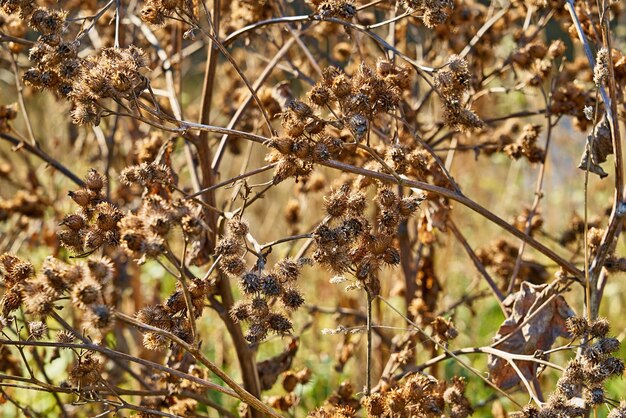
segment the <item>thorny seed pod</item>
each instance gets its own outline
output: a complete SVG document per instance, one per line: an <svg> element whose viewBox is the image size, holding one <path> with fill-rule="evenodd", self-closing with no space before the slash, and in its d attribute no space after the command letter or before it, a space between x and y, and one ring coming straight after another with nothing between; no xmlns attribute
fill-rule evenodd
<svg viewBox="0 0 626 418"><path fill-rule="evenodd" d="M343 216L348 207L348 195L350 191L350 186L344 183L339 189L335 191L329 196L324 198L324 204L326 211L330 216L335 218Z"/></svg>
<svg viewBox="0 0 626 418"><path fill-rule="evenodd" d="M276 263L272 271L277 278L283 282L291 282L296 281L300 273L301 268L301 264L297 261L293 259L289 258L285 258Z"/></svg>
<svg viewBox="0 0 626 418"><path fill-rule="evenodd" d="M0 271L5 275L11 275L14 268L17 264L23 262L21 259L8 253L3 253L0 257ZM33 275L34 273L34 267L33 270Z"/></svg>
<svg viewBox="0 0 626 418"><path fill-rule="evenodd" d="M245 249L245 245L241 238L237 237L224 237L218 244L215 249L215 253L226 257L240 256L244 253Z"/></svg>
<svg viewBox="0 0 626 418"><path fill-rule="evenodd" d="M317 84L307 93L308 100L313 104L319 106L323 106L328 105L331 100L331 92L329 88L323 85Z"/></svg>
<svg viewBox="0 0 626 418"><path fill-rule="evenodd" d="M87 321L93 326L98 329L102 329L107 328L112 325L113 319L113 315L111 311L110 307L102 304L91 305Z"/></svg>
<svg viewBox="0 0 626 418"><path fill-rule="evenodd" d="M87 231L84 237L85 247L90 250L99 248L104 244L106 239L103 231L98 229L92 229Z"/></svg>
<svg viewBox="0 0 626 418"><path fill-rule="evenodd" d="M79 308L85 310L90 305L98 301L101 290L101 285L97 282L93 280L88 278L78 283L72 290L71 295L73 304Z"/></svg>
<svg viewBox="0 0 626 418"><path fill-rule="evenodd" d="M390 247L386 249L386 250L383 257L383 261L387 264L392 266L397 265L399 264L401 260L399 251L396 248Z"/></svg>
<svg viewBox="0 0 626 418"><path fill-rule="evenodd" d="M142 343L145 348L149 350L156 351L162 351L166 350L169 346L169 340L162 335L154 332L147 332L143 335L143 339Z"/></svg>
<svg viewBox="0 0 626 418"><path fill-rule="evenodd" d="M249 319L251 315L251 311L250 304L241 301L237 301L231 308L229 314L232 319L236 322L240 322L245 321Z"/></svg>
<svg viewBox="0 0 626 418"><path fill-rule="evenodd" d="M93 168L89 171L85 180L85 184L88 189L96 193L99 193L105 185L105 178L101 175Z"/></svg>
<svg viewBox="0 0 626 418"><path fill-rule="evenodd" d="M74 342L75 341L75 337L74 333L68 330L62 330L58 331L55 337L56 342L57 342L61 344L70 344Z"/></svg>
<svg viewBox="0 0 626 418"><path fill-rule="evenodd" d="M281 293L282 289L281 285L279 281L275 276L271 275L265 275L260 280L260 287L261 285L260 291L265 295L270 297L277 296Z"/></svg>
<svg viewBox="0 0 626 418"><path fill-rule="evenodd" d="M365 407L368 416L374 417L381 416L385 413L385 400L383 396L379 393L372 393L371 395L363 398L362 403Z"/></svg>
<svg viewBox="0 0 626 418"><path fill-rule="evenodd" d="M232 277L237 277L241 275L245 272L245 267L246 267L244 262L241 258L237 257L227 257L222 259L220 262L220 266L223 272L227 274Z"/></svg>
<svg viewBox="0 0 626 418"><path fill-rule="evenodd" d="M573 316L568 318L566 322L567 328L573 338L581 338L589 332L589 324L586 318L578 316Z"/></svg>
<svg viewBox="0 0 626 418"><path fill-rule="evenodd" d="M405 218L409 217L415 213L423 200L423 197L404 197L400 202L399 206L399 210L401 217Z"/></svg>
<svg viewBox="0 0 626 418"><path fill-rule="evenodd" d="M243 238L248 234L249 230L249 226L247 221L243 219L232 219L228 221L227 226L229 233L235 237Z"/></svg>
<svg viewBox="0 0 626 418"><path fill-rule="evenodd" d="M255 317L255 320L266 318L269 313L269 306L266 300L262 297L254 297L251 301L249 305L249 309L251 314Z"/></svg>
<svg viewBox="0 0 626 418"><path fill-rule="evenodd" d="M279 160L274 172L273 180L274 184L277 184L288 178L296 175L298 167L298 162L296 158L292 156L285 156Z"/></svg>
<svg viewBox="0 0 626 418"><path fill-rule="evenodd" d="M386 208L397 206L399 200L397 195L392 190L388 189L382 189L377 192L376 200L380 205L381 207Z"/></svg>
<svg viewBox="0 0 626 418"><path fill-rule="evenodd" d="M596 343L597 347L602 353L607 354L611 353L616 352L620 349L620 342L617 338L611 337L609 338L602 338Z"/></svg>
<svg viewBox="0 0 626 418"><path fill-rule="evenodd" d="M275 136L266 142L266 145L277 150L282 154L292 154L294 145L294 139L290 137L286 136L281 136L279 137Z"/></svg>
<svg viewBox="0 0 626 418"><path fill-rule="evenodd" d="M313 115L313 111L306 103L296 100L292 100L286 107L293 112L299 120L303 120Z"/></svg>
<svg viewBox="0 0 626 418"><path fill-rule="evenodd" d="M252 344L257 343L263 340L267 336L268 332L268 325L265 323L252 323L245 336L246 341Z"/></svg>
<svg viewBox="0 0 626 418"><path fill-rule="evenodd" d="M281 296L281 299L284 305L287 310L296 310L304 304L304 299L301 294L297 289L293 288L289 288L285 290Z"/></svg>
<svg viewBox="0 0 626 418"><path fill-rule="evenodd" d="M72 230L77 231L83 228L86 224L85 220L82 215L76 214L72 214L66 216L60 224L62 226L66 226Z"/></svg>
<svg viewBox="0 0 626 418"><path fill-rule="evenodd" d="M597 318L591 325L589 331L592 337L597 338L604 338L608 334L610 330L610 326L609 321L605 318Z"/></svg>
<svg viewBox="0 0 626 418"><path fill-rule="evenodd" d="M245 294L252 294L261 291L261 277L256 273L251 271L242 275L239 282L240 286L242 290Z"/></svg>
<svg viewBox="0 0 626 418"><path fill-rule="evenodd" d="M107 202L103 202L98 204L95 208L96 223L99 229L103 231L109 231L116 228L118 222L122 219L123 215L116 207L111 204Z"/></svg>
<svg viewBox="0 0 626 418"><path fill-rule="evenodd" d="M279 334L285 334L290 332L293 328L291 321L283 315L279 313L270 313L267 318L267 323L270 329L275 332Z"/></svg>
<svg viewBox="0 0 626 418"><path fill-rule="evenodd" d="M195 239L199 237L204 231L204 225L201 220L195 217L189 216L187 215L182 217L181 222L182 229L184 233L188 239Z"/></svg>
<svg viewBox="0 0 626 418"><path fill-rule="evenodd" d="M367 204L365 194L359 191L351 193L348 197L347 204L347 208L349 213L354 216L362 216L366 210Z"/></svg>
<svg viewBox="0 0 626 418"><path fill-rule="evenodd" d="M101 363L99 359L95 357L95 355L89 352L79 358L79 359L70 372L69 376L70 380L81 387L87 387L96 382L102 378L100 373Z"/></svg>
<svg viewBox="0 0 626 418"><path fill-rule="evenodd" d="M35 340L39 340L43 338L47 333L48 330L47 325L40 321L36 321L34 322L29 322L28 326L30 333L31 338Z"/></svg>
<svg viewBox="0 0 626 418"><path fill-rule="evenodd" d="M74 200L79 206L83 207L87 207L93 205L95 200L97 199L97 195L93 191L86 189L80 189L76 191L69 191L68 194L72 200Z"/></svg>
<svg viewBox="0 0 626 418"><path fill-rule="evenodd" d="M0 312L4 317L8 317L10 313L18 309L22 302L23 298L20 290L16 286L6 291L2 298L0 298Z"/></svg>
<svg viewBox="0 0 626 418"><path fill-rule="evenodd" d="M80 252L83 247L83 239L79 232L75 230L57 230L57 236L62 245L67 248L75 252Z"/></svg>
<svg viewBox="0 0 626 418"><path fill-rule="evenodd" d="M599 405L605 402L604 389L601 387L594 387L592 388L585 388L583 391L583 399L591 405Z"/></svg>

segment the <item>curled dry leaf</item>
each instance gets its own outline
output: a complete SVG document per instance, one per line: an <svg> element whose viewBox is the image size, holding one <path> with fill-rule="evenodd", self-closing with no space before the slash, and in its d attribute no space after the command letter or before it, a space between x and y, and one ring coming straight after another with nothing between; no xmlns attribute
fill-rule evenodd
<svg viewBox="0 0 626 418"><path fill-rule="evenodd" d="M588 168L590 172L596 174L602 178L608 177L608 175L599 164L606 162L607 156L614 153L613 148L610 129L605 115L601 121L594 129L593 135L589 135L587 139L589 144L586 148L582 156L578 168L584 171ZM589 162L589 156L591 156L591 160Z"/></svg>
<svg viewBox="0 0 626 418"><path fill-rule="evenodd" d="M290 342L285 351L271 358L258 363L257 364L257 368L262 389L263 390L267 390L271 389L277 380L279 375L290 368L294 357L298 350L298 340L294 337Z"/></svg>
<svg viewBox="0 0 626 418"><path fill-rule="evenodd" d="M552 300L517 331L518 326L528 318L547 300L556 293L553 286L545 285L534 285L524 281L519 291L511 295L504 300L504 305L510 309L510 315L504 321L494 339L496 341L514 332L506 341L495 347L501 350L514 354L532 355L539 351L545 351L551 348L557 337L570 337L566 324L566 320L575 314L561 295L556 295ZM499 387L503 389L511 388L520 382L520 378L516 372L506 360L490 354L488 364L491 380ZM536 374L538 363L530 361L515 361L525 379L533 379Z"/></svg>

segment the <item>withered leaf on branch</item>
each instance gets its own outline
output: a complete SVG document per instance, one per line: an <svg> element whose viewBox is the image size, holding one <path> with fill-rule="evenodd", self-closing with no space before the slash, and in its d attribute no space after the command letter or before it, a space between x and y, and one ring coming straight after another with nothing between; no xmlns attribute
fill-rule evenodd
<svg viewBox="0 0 626 418"><path fill-rule="evenodd" d="M596 125L593 134L588 136L587 140L590 147L586 147L579 164L577 167L585 172L589 166L589 171L603 178L608 176L608 175L599 164L606 162L608 155L613 154L613 148L610 129L606 117L603 117L602 121ZM591 154L591 160L588 159Z"/></svg>
<svg viewBox="0 0 626 418"><path fill-rule="evenodd" d="M262 390L270 390L277 380L279 375L290 368L294 357L298 350L298 340L294 337L290 342L285 351L271 358L258 363L256 363Z"/></svg>
<svg viewBox="0 0 626 418"><path fill-rule="evenodd" d="M506 298L503 303L511 312L502 324L494 339L496 341L514 332L514 334L496 348L513 354L532 355L539 351L545 351L551 348L557 337L570 338L566 325L566 320L575 314L561 295L556 295L552 300L517 331L518 326L528 318L547 300L555 294L555 288L546 284L540 285L534 285L527 282L523 282L520 290ZM508 389L520 383L520 378L516 372L506 360L490 354L488 364L491 379L499 388ZM530 380L536 375L538 363L530 361L515 361L517 365L525 378Z"/></svg>

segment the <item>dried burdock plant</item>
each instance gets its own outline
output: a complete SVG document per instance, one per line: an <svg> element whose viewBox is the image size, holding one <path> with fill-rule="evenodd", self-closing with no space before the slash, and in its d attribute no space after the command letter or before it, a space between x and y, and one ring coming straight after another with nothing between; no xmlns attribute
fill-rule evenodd
<svg viewBox="0 0 626 418"><path fill-rule="evenodd" d="M3 416L279 417L284 416L339 417L625 417L622 307L626 256L621 234L626 216L622 146L626 68L623 3L611 1L521 1L485 3L472 0L366 1L362 0L258 1L66 1L0 0L0 279L0 410Z"/></svg>

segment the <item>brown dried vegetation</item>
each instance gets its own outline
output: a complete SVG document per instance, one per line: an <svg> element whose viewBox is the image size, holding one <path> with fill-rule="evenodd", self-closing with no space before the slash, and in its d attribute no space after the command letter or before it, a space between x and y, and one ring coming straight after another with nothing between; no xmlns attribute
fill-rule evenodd
<svg viewBox="0 0 626 418"><path fill-rule="evenodd" d="M626 213L621 135L625 121L626 61L622 1L527 1L493 2L442 0L176 1L172 0L98 1L0 0L0 367L0 415L80 417L134 414L143 417L270 416L426 418L484 416L540 418L603 416L626 417L623 395L624 351L620 347L624 285L617 279L626 269L620 237Z"/></svg>

